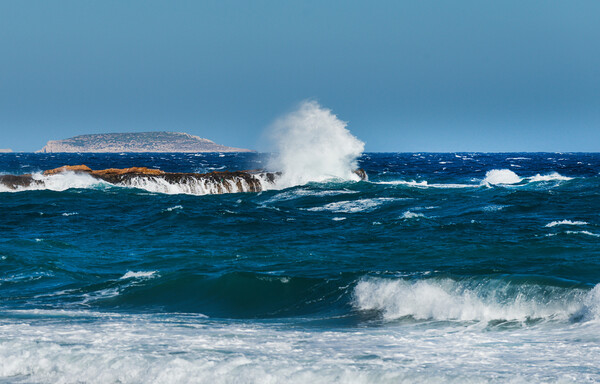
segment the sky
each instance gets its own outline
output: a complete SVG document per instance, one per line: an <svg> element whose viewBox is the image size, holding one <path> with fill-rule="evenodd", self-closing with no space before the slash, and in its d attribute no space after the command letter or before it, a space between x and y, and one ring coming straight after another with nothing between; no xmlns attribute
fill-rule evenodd
<svg viewBox="0 0 600 384"><path fill-rule="evenodd" d="M265 150L261 135L270 124L306 99L315 100L348 123L348 129L366 144L367 152L550 151L600 152L600 2L596 0L564 1L425 1L310 1L209 1L0 1L0 147L21 151L38 151L48 140L62 139L81 134L111 132L177 131L202 136L224 145Z"/></svg>

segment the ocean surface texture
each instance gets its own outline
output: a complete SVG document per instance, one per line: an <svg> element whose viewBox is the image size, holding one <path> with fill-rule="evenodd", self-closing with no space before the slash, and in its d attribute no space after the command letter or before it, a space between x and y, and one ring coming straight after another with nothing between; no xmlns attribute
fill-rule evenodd
<svg viewBox="0 0 600 384"><path fill-rule="evenodd" d="M456 383L576 383L600 381L600 154L537 153L485 154L365 154L358 160L370 181L331 180L253 193L194 195L147 184L140 188L117 187L75 173L46 177L45 188L15 191L0 186L0 382L15 383ZM34 173L68 164L85 164L94 169L140 166L183 172L264 168L268 162L266 154L13 154L0 154L0 174Z"/></svg>

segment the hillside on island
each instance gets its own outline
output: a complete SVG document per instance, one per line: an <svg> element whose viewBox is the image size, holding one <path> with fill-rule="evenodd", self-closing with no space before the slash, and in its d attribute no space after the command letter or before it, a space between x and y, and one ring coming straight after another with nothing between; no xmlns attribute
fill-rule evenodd
<svg viewBox="0 0 600 384"><path fill-rule="evenodd" d="M45 153L70 152L112 153L129 152L241 152L251 152L251 150L224 146L207 139L185 133L171 132L142 132L140 133L123 133L89 134L77 136L62 140L50 140L43 148L36 152Z"/></svg>

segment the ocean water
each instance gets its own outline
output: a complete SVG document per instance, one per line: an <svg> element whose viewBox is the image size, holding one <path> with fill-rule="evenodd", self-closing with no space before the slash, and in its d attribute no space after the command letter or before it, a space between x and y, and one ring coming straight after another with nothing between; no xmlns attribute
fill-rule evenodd
<svg viewBox="0 0 600 384"><path fill-rule="evenodd" d="M198 195L114 186L72 173L49 178L43 189L14 191L0 187L0 382L21 383L387 383L532 383L600 382L600 154L542 153L481 154L367 153L358 158L358 165L366 170L370 181L331 179L253 193ZM267 154L15 154L0 154L0 174L34 173L66 164L85 164L93 168L144 166L170 171L197 172L264 168L270 162Z"/></svg>

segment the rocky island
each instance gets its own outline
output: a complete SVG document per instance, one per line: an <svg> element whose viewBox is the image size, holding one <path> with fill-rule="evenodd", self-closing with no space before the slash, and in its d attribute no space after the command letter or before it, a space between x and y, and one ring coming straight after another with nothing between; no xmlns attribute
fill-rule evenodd
<svg viewBox="0 0 600 384"><path fill-rule="evenodd" d="M185 152L189 153L206 152L251 152L251 150L224 146L207 139L185 133L173 132L142 132L138 133L115 133L82 135L62 140L50 140L38 153L94 153L149 152Z"/></svg>
<svg viewBox="0 0 600 384"><path fill-rule="evenodd" d="M0 153L12 153L12 150L10 149L0 149Z"/></svg>

